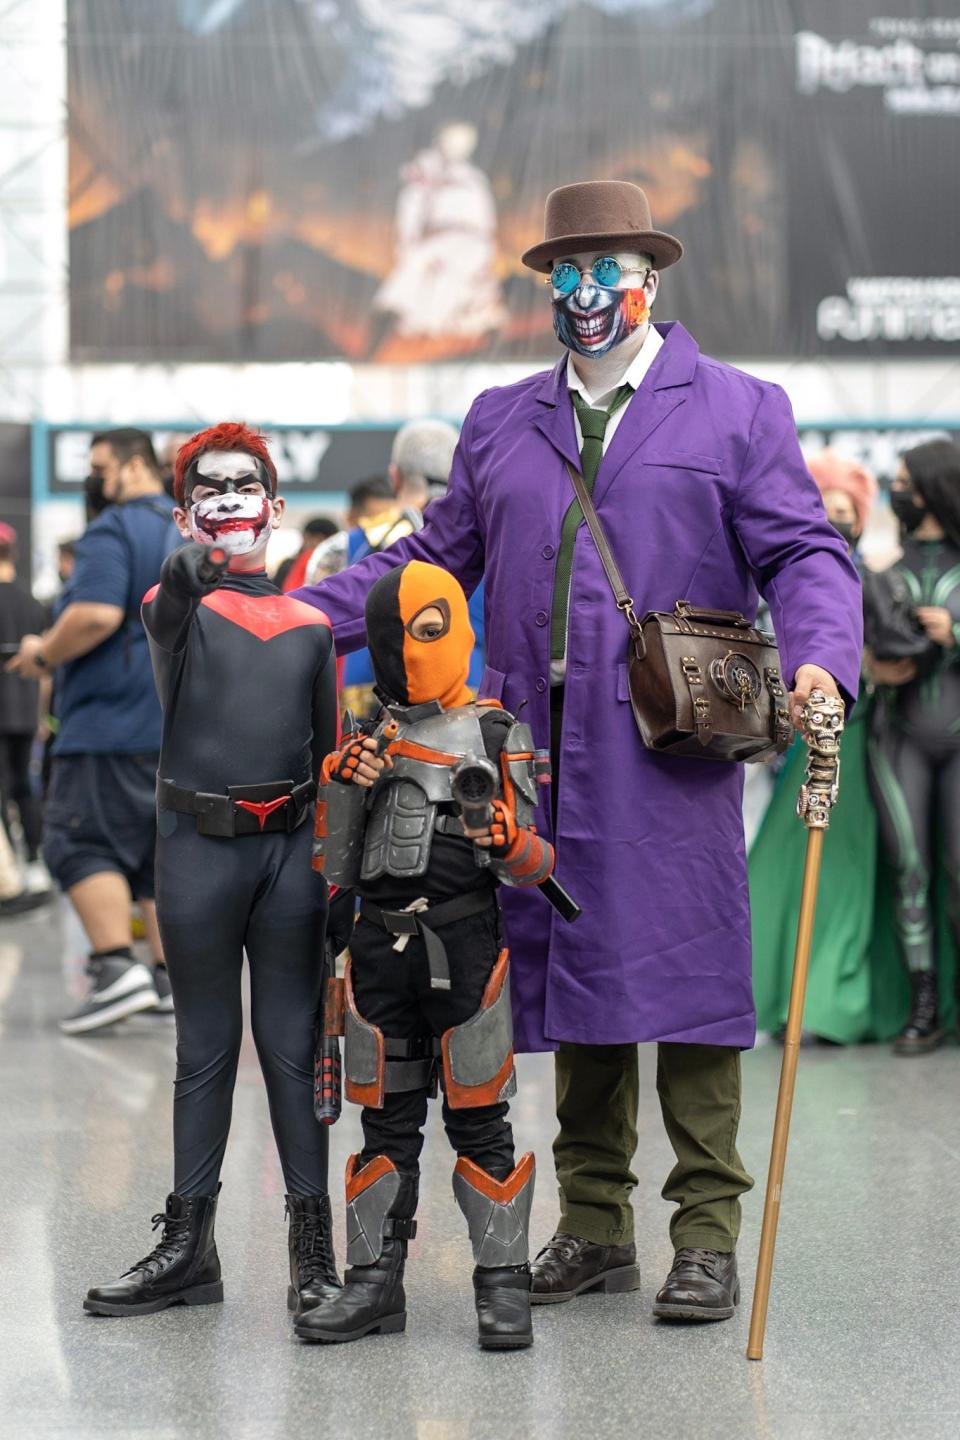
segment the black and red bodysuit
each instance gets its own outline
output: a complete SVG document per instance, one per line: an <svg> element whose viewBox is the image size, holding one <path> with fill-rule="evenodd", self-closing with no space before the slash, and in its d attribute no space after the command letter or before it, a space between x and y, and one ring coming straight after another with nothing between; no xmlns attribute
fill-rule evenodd
<svg viewBox="0 0 960 1440"><path fill-rule="evenodd" d="M144 598L143 613L164 719L158 787L157 911L175 1004L178 1035L174 1114L175 1190L180 1196L214 1195L226 1143L242 1033L241 972L244 949L250 964L251 1018L287 1191L292 1195L318 1195L327 1191L327 1130L313 1119L312 1097L315 1036L321 996L321 956L327 905L325 881L311 869L311 826L305 823L321 758L336 744L336 679L331 630L322 613L279 592L264 572L228 573L219 584L202 580L197 547L187 546L167 558L159 584Z"/></svg>

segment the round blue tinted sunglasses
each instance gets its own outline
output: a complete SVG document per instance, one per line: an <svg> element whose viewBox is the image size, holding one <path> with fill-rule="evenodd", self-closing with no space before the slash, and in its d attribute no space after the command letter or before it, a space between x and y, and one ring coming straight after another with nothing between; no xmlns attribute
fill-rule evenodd
<svg viewBox="0 0 960 1440"><path fill-rule="evenodd" d="M611 288L617 285L622 276L624 267L611 255L594 260L589 272L600 287ZM582 271L570 261L564 261L557 264L551 272L550 281L554 289L565 295L571 294L580 284Z"/></svg>

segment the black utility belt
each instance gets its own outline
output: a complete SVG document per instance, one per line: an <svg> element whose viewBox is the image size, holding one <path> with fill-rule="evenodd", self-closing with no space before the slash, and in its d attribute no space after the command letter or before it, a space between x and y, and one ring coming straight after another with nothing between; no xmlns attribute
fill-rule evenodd
<svg viewBox="0 0 960 1440"><path fill-rule="evenodd" d="M199 792L180 786L169 780L157 779L157 807L196 817L198 834L220 838L233 838L264 833L293 833L306 818L317 793L317 784L312 779L295 786L292 781L267 782L262 784L228 786L225 793Z"/></svg>

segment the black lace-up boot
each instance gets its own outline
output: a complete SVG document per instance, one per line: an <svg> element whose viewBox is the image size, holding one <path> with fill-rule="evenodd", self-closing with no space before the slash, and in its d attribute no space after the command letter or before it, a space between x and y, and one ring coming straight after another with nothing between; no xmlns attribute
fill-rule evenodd
<svg viewBox="0 0 960 1440"><path fill-rule="evenodd" d="M639 1289L640 1276L634 1243L617 1246L599 1244L558 1231L537 1255L532 1266L532 1287L531 1300L533 1304L562 1303L586 1293L618 1293Z"/></svg>
<svg viewBox="0 0 960 1440"><path fill-rule="evenodd" d="M153 1229L163 1226L162 1238L152 1251L114 1282L89 1290L83 1308L93 1314L112 1316L151 1314L176 1304L199 1305L221 1302L223 1298L220 1264L214 1237L217 1196L185 1197L172 1193L167 1198L165 1212L153 1216Z"/></svg>
<svg viewBox="0 0 960 1440"><path fill-rule="evenodd" d="M332 1220L329 1196L325 1194L305 1197L286 1195L286 1213L289 1218L289 1234L290 1284L288 1292L288 1308L294 1311L296 1319L325 1300L335 1298L342 1288L337 1272L333 1245Z"/></svg>
<svg viewBox="0 0 960 1440"><path fill-rule="evenodd" d="M735 1252L723 1253L705 1249L685 1247L677 1250L671 1270L664 1285L657 1295L653 1310L655 1317L672 1320L699 1321L731 1319L741 1296Z"/></svg>
<svg viewBox="0 0 960 1440"><path fill-rule="evenodd" d="M893 1050L896 1055L906 1056L930 1053L944 1043L946 1033L939 1027L938 1014L938 984L936 971L912 971L909 976L911 988L911 1008L906 1024L894 1041Z"/></svg>
<svg viewBox="0 0 960 1440"><path fill-rule="evenodd" d="M403 1280L408 1241L416 1234L415 1212L418 1198L418 1178L415 1174L400 1172L386 1156L377 1156L358 1170L359 1155L348 1160L346 1179L348 1262L344 1286L335 1295L302 1314L294 1323L295 1333L304 1340L323 1343L345 1343L369 1334L397 1333L405 1330L406 1316Z"/></svg>

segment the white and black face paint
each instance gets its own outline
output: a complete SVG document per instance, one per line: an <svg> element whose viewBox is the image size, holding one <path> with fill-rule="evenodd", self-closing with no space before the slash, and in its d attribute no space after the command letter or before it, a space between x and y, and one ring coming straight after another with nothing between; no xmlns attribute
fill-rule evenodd
<svg viewBox="0 0 960 1440"><path fill-rule="evenodd" d="M190 490L189 519L191 535L197 543L224 548L230 555L247 555L265 547L269 539L273 514L273 502L264 485L261 468L256 457L242 451L208 451L200 456L188 479Z"/></svg>

